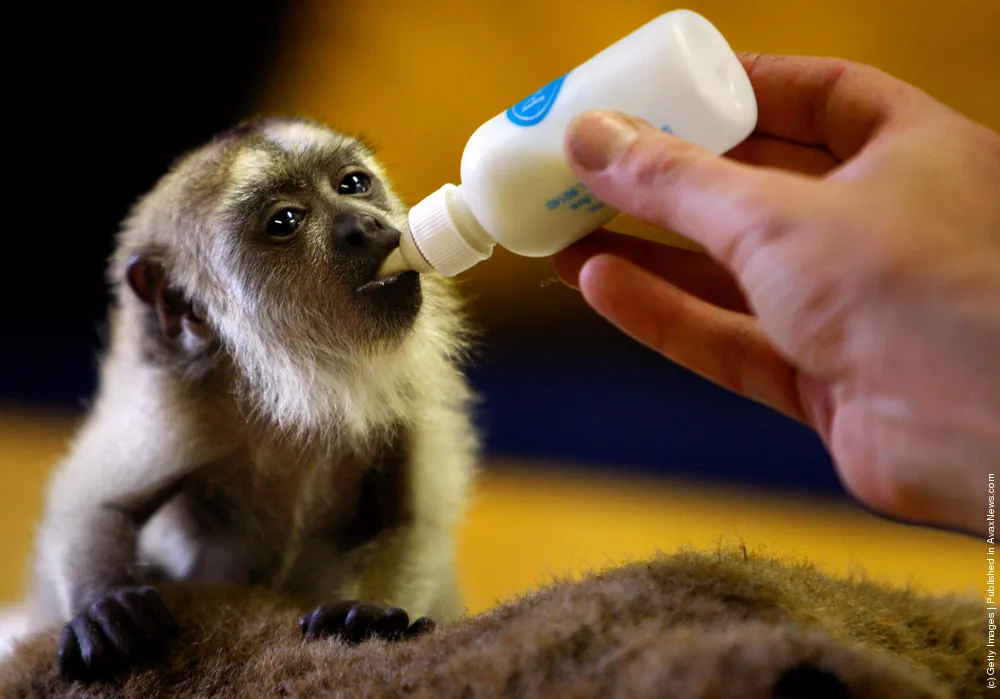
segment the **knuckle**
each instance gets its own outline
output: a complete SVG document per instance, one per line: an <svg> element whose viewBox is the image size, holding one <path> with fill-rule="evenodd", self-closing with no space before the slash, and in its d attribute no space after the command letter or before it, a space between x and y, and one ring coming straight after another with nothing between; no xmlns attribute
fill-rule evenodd
<svg viewBox="0 0 1000 699"><path fill-rule="evenodd" d="M664 147L664 142L646 137L638 140L628 152L628 166L633 184L641 190L658 193L667 188L672 188L682 181L695 149L692 144L680 141L670 143L668 147Z"/></svg>
<svg viewBox="0 0 1000 699"><path fill-rule="evenodd" d="M107 597L92 604L88 612L91 617L98 618L106 616L110 613L117 607L117 603L113 597Z"/></svg>
<svg viewBox="0 0 1000 699"><path fill-rule="evenodd" d="M119 603L128 606L136 604L141 604L145 599L139 590L127 589L125 590L120 590L113 595L113 599Z"/></svg>
<svg viewBox="0 0 1000 699"><path fill-rule="evenodd" d="M832 56L825 59L826 67L829 73L833 75L852 74L862 74L867 71L873 71L877 69L867 64L857 62L837 56Z"/></svg>
<svg viewBox="0 0 1000 699"><path fill-rule="evenodd" d="M888 79L896 82L895 78L881 68L871 64L843 59L835 59L837 68L841 73L842 79L862 81L868 82L874 80L884 80Z"/></svg>
<svg viewBox="0 0 1000 699"><path fill-rule="evenodd" d="M831 91L836 84L851 81L867 81L889 77L887 73L874 65L838 57L823 58L825 71L828 76L827 91Z"/></svg>
<svg viewBox="0 0 1000 699"><path fill-rule="evenodd" d="M742 187L731 196L727 204L734 213L732 220L732 235L724 237L719 254L722 260L726 260L740 277L744 276L751 260L755 254L793 233L797 223L794 202L784 200L780 192L775 192L761 183L751 182Z"/></svg>
<svg viewBox="0 0 1000 699"><path fill-rule="evenodd" d="M160 593L155 588L148 586L130 590L129 589L129 594L135 595L149 599L160 599Z"/></svg>

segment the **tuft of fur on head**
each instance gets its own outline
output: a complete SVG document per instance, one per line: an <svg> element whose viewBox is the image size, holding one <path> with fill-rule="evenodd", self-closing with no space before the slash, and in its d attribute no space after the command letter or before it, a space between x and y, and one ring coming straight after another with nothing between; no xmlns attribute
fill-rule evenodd
<svg viewBox="0 0 1000 699"><path fill-rule="evenodd" d="M217 344L195 357L185 357L187 376L197 378L214 369L232 374L228 387L249 419L267 420L290 437L312 439L338 435L360 444L376 439L380 427L397 426L411 419L414 400L431 395L460 409L471 398L456 371L468 347L469 332L458 295L449 280L435 275L421 276L419 309L408 322L365 312L345 296L341 277L354 271L347 262L340 268L330 264L320 235L301 244L296 262L288 262L287 250L263 248L248 240L247 230L254 225L247 210L265 189L323 190L328 162L355 160L380 183L378 198L350 202L358 211L376 215L398 230L405 226L407 209L394 192L388 178L365 144L308 120L269 118L244 123L183 157L134 208L122 229L108 275L117 288L118 310L125 326L147 326L150 312L123 283L130 258L138 254L154 255L162 262L178 292L202 305Z"/></svg>

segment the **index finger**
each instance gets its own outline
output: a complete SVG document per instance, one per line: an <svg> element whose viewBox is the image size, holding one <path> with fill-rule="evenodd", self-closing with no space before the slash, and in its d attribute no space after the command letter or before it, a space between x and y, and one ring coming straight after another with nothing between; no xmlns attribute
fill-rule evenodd
<svg viewBox="0 0 1000 699"><path fill-rule="evenodd" d="M927 97L918 89L873 67L834 58L802 57L744 53L739 56L751 80L758 102L757 132L811 146L824 146L842 161L850 158L888 122L907 111L915 103Z"/></svg>
<svg viewBox="0 0 1000 699"><path fill-rule="evenodd" d="M558 277L567 284L578 288L580 271L588 260L598 255L610 255L626 260L670 282L673 286L707 302L725 309L746 314L750 312L743 295L729 271L706 254L674 247L632 236L600 229L552 257Z"/></svg>

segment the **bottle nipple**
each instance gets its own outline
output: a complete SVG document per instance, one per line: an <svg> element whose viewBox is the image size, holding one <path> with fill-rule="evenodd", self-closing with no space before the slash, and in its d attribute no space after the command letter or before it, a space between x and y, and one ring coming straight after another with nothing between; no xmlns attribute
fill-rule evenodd
<svg viewBox="0 0 1000 699"><path fill-rule="evenodd" d="M385 279L407 271L412 271L405 259L400 248L396 247L391 251L377 271L375 278L378 280Z"/></svg>

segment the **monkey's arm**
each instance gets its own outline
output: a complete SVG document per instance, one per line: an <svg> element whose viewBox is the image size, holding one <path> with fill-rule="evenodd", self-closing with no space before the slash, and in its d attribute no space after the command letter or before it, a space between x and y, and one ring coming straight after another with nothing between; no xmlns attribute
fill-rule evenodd
<svg viewBox="0 0 1000 699"><path fill-rule="evenodd" d="M372 635L399 639L413 637L432 630L438 621L451 621L458 617L461 610L460 599L453 569L451 531L440 529L407 525L382 534L362 551L355 552L353 556L365 559L359 576L341 587L339 601L318 606L300 618L300 628L308 641L329 635L339 636L350 642L359 642Z"/></svg>
<svg viewBox="0 0 1000 699"><path fill-rule="evenodd" d="M388 462L381 465L383 487L387 479L402 486L401 499L362 495L359 517L347 534L360 534L367 542L349 555L357 561L358 576L346 584L342 592L350 599L387 606L398 614L382 617L383 609L365 603L352 609L353 602L321 606L302 619L302 631L309 638L329 633L362 638L366 628L377 633L383 630L400 631L400 624L411 636L433 627L434 622L454 621L463 611L454 568L454 530L463 513L477 449L475 434L464 411L435 415L428 410L427 418L435 419L434 429L416 429L401 462L405 467L395 473ZM415 622L407 628L407 618ZM354 614L353 629L349 612Z"/></svg>
<svg viewBox="0 0 1000 699"><path fill-rule="evenodd" d="M78 435L69 455L57 468L49 485L45 514L39 531L36 567L37 580L50 607L37 612L52 621L65 621L118 588L135 584L139 579L137 567L137 535L145 521L174 494L192 471L196 456L189 447L175 446L176 428L165 423L156 429L152 428L150 409L137 416L132 405L120 406L113 412L105 402L97 407Z"/></svg>
<svg viewBox="0 0 1000 699"><path fill-rule="evenodd" d="M88 679L122 669L159 648L175 629L173 620L156 591L142 587L137 554L138 533L147 519L179 489L198 461L194 449L176 440L184 434L184 427L160 421L154 409L136 412L134 404L112 411L100 402L78 437L68 458L58 468L51 481L36 554L36 588L32 605L36 623L66 623L60 643L60 663L69 679Z"/></svg>
<svg viewBox="0 0 1000 699"><path fill-rule="evenodd" d="M129 482L102 472L108 470L95 463L92 469L70 468L58 474L53 484L49 509L40 534L39 583L48 586L56 607L50 611L64 621L107 596L114 590L141 582L142 576L138 567L137 544L139 530L152 515L180 489L188 472L148 462L134 464L134 469L152 477L148 485Z"/></svg>

